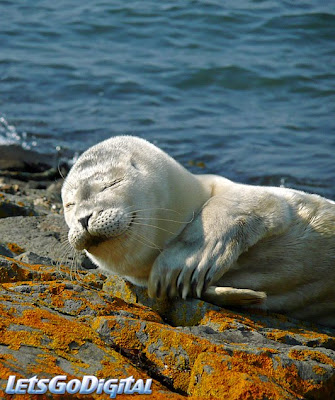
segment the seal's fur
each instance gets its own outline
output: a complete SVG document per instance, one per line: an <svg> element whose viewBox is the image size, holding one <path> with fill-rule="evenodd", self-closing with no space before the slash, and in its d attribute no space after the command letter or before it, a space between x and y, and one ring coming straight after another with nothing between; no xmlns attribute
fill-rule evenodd
<svg viewBox="0 0 335 400"><path fill-rule="evenodd" d="M128 136L110 138L83 153L68 175L62 190L66 221L70 228L69 239L73 247L85 250L94 262L101 267L124 276L136 284L147 285L152 296L164 296L199 297L220 305L261 303L260 307L335 327L335 203L319 196L285 188L264 187L239 184L215 175L193 175L158 148L142 139Z"/></svg>

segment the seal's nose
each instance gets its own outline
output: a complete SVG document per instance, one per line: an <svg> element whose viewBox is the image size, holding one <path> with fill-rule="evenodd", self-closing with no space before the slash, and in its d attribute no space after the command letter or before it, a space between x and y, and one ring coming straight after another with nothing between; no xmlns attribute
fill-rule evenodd
<svg viewBox="0 0 335 400"><path fill-rule="evenodd" d="M91 213L90 215L88 215L82 218L78 219L79 223L82 225L85 230L87 230L88 226L88 224L89 220L92 215Z"/></svg>

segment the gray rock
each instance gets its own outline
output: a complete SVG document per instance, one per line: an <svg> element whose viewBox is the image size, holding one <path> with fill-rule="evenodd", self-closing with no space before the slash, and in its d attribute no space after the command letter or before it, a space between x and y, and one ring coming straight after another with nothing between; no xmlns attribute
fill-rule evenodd
<svg viewBox="0 0 335 400"><path fill-rule="evenodd" d="M23 262L34 265L42 264L47 265L53 265L56 263L51 258L47 257L40 256L33 252L29 251L20 254L14 258L16 259Z"/></svg>
<svg viewBox="0 0 335 400"><path fill-rule="evenodd" d="M50 200L56 202L60 203L62 202L61 197L61 189L63 184L63 180L59 180L55 182L54 182L47 187L46 192L47 195Z"/></svg>
<svg viewBox="0 0 335 400"><path fill-rule="evenodd" d="M32 216L37 214L31 201L23 200L22 197L15 195L0 193L0 218L5 218L15 216Z"/></svg>
<svg viewBox="0 0 335 400"><path fill-rule="evenodd" d="M11 259L14 255L8 248L6 245L0 244L0 255L2 255L6 257L11 257Z"/></svg>
<svg viewBox="0 0 335 400"><path fill-rule="evenodd" d="M68 243L67 238L67 228L63 216L55 214L50 214L43 216L36 216L27 218L22 216L5 218L1 221L0 228L0 237L3 244L10 243L14 243L23 248L26 252L35 253L39 257L43 257L58 263L76 266L80 267L85 258L85 254L75 253ZM46 263L43 260L42 264ZM48 265L51 262L47 261Z"/></svg>
<svg viewBox="0 0 335 400"><path fill-rule="evenodd" d="M35 172L41 172L52 167L54 163L54 161L50 155L42 154L32 150L27 150L18 145L12 144L10 145L0 145L0 170L24 171Z"/></svg>

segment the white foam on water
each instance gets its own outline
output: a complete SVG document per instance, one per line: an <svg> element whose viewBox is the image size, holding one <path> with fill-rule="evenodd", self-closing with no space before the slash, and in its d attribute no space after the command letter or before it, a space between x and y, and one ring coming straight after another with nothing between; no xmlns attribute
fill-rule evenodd
<svg viewBox="0 0 335 400"><path fill-rule="evenodd" d="M15 126L9 124L7 121L4 117L0 117L0 143L3 144L11 144L16 143L21 141L21 137L20 136L17 132Z"/></svg>
<svg viewBox="0 0 335 400"><path fill-rule="evenodd" d="M0 116L0 145L18 144L22 146L23 148L27 149L31 149L32 147L36 147L37 143L38 142L34 141L30 144L26 141L27 137L27 133L25 132L19 133L14 125L12 125L8 122L4 116Z"/></svg>

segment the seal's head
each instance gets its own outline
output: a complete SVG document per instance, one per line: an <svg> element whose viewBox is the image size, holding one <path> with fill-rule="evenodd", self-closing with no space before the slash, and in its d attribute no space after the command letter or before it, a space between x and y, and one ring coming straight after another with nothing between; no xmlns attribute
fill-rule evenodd
<svg viewBox="0 0 335 400"><path fill-rule="evenodd" d="M94 263L107 270L124 276L134 283L145 285L152 265L165 243L183 227L181 222L192 216L194 199L199 192L197 180L177 162L155 146L140 138L128 136L117 136L95 145L82 154L69 172L62 189L62 197L66 222L69 227L68 239L72 247L77 250L84 250ZM190 199L184 199L186 192Z"/></svg>

